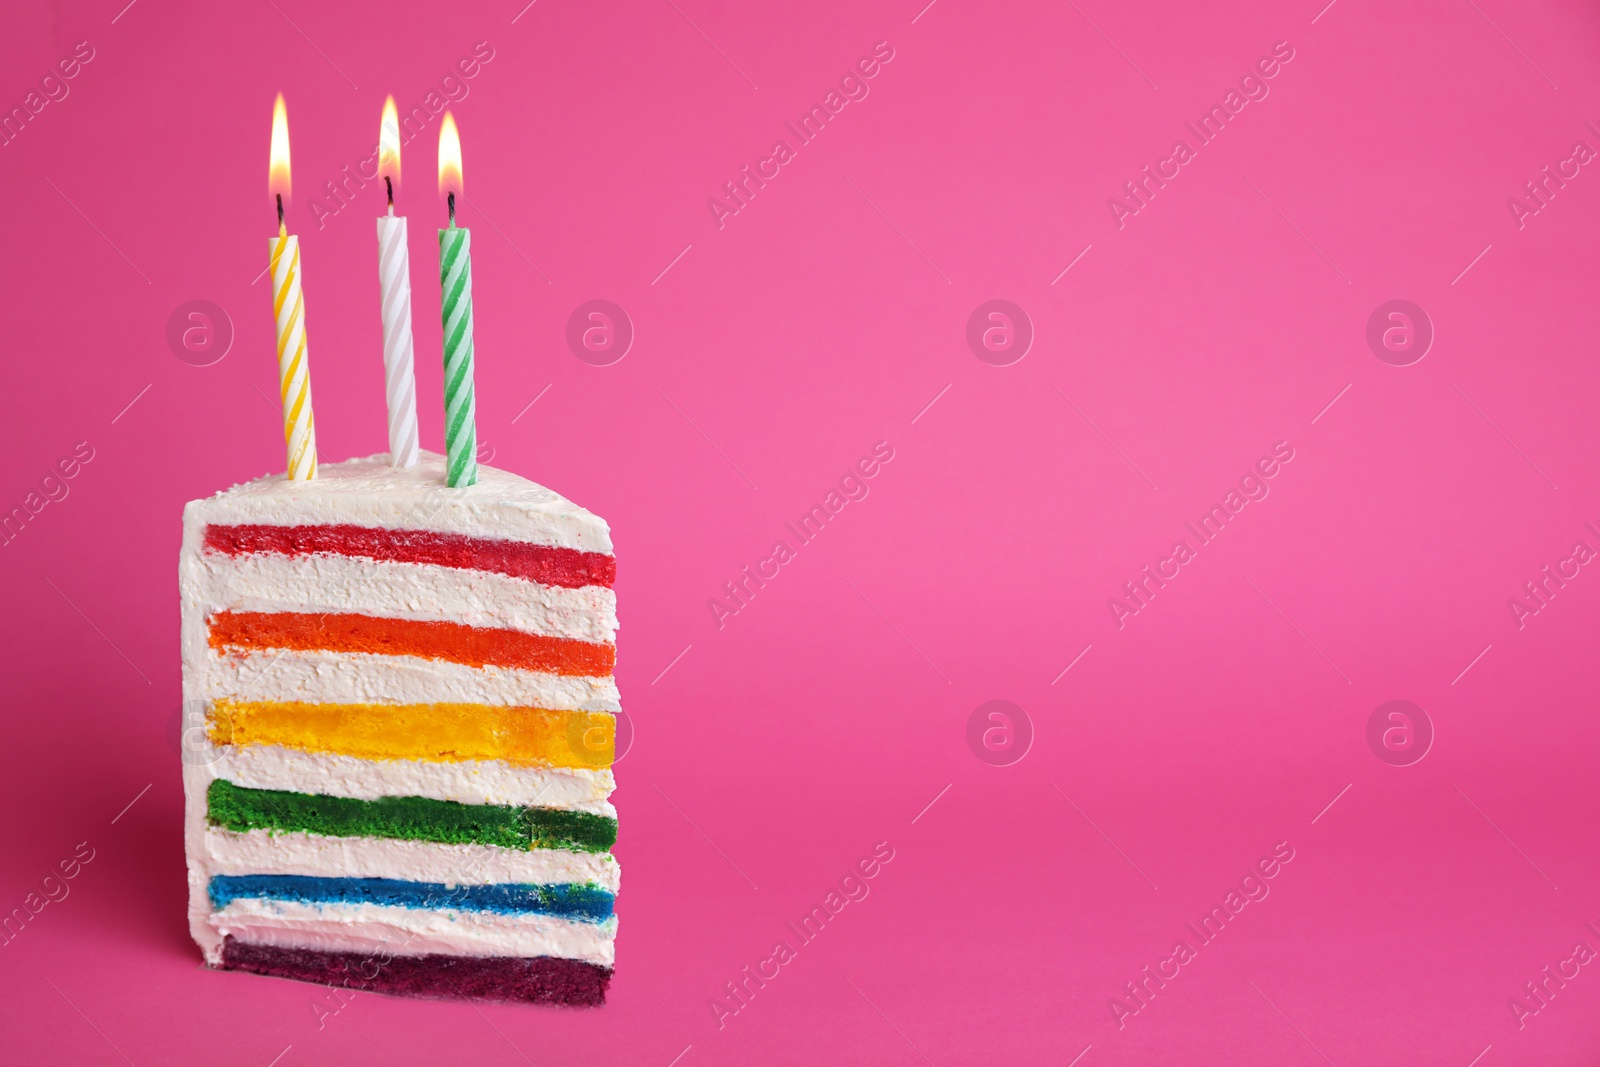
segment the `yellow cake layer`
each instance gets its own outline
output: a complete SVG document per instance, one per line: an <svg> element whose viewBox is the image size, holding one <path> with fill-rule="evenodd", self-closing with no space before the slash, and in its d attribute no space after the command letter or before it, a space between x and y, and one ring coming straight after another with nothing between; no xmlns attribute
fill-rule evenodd
<svg viewBox="0 0 1600 1067"><path fill-rule="evenodd" d="M514 764L597 769L611 766L615 747L615 719L610 714L459 703L400 705L374 704L326 704L217 700L207 712L210 739L218 745L279 745L308 752L340 754L367 759L408 759L447 762L497 759Z"/></svg>

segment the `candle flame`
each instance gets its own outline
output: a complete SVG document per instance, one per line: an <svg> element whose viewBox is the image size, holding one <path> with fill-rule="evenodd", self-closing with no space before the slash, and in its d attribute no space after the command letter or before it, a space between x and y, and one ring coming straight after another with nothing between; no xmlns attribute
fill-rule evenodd
<svg viewBox="0 0 1600 1067"><path fill-rule="evenodd" d="M286 109L283 95L279 92L274 105L271 138L269 173L269 193L289 196L291 189L290 151Z"/></svg>
<svg viewBox="0 0 1600 1067"><path fill-rule="evenodd" d="M382 112L379 141L379 177L392 179L395 184L399 184L401 173L400 134L397 110L393 96L389 95L386 99Z"/></svg>
<svg viewBox="0 0 1600 1067"><path fill-rule="evenodd" d="M461 147L458 129L451 113L446 109L440 129L439 156L439 190L441 195L451 192L458 193L463 192L463 175Z"/></svg>

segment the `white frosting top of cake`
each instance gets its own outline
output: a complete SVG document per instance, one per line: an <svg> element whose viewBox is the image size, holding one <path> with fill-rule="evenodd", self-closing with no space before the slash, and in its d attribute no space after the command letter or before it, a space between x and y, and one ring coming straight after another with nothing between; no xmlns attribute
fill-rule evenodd
<svg viewBox="0 0 1600 1067"><path fill-rule="evenodd" d="M477 484L454 489L446 485L445 456L422 450L419 464L410 468L391 467L386 453L318 466L316 479L293 482L284 474L267 475L186 505L185 525L206 524L314 525L347 524L376 528L443 532L502 540L514 540L608 554L614 551L605 521L553 491L517 475L479 464Z"/></svg>

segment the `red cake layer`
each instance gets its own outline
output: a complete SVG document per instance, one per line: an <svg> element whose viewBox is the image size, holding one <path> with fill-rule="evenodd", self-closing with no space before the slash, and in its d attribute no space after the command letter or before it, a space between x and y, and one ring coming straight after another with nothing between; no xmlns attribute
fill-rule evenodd
<svg viewBox="0 0 1600 1067"><path fill-rule="evenodd" d="M375 617L357 614L317 614L220 611L208 618L208 643L213 649L248 648L405 655L455 662L477 667L494 666L589 677L610 676L615 660L614 646L517 631L468 626L458 623Z"/></svg>
<svg viewBox="0 0 1600 1067"><path fill-rule="evenodd" d="M264 525L208 525L205 532L205 549L232 555L267 553L291 556L326 553L368 558L381 561L420 563L499 573L548 585L575 588L593 585L611 587L615 577L615 560L612 556L573 549L426 531L381 529L349 525L280 526Z"/></svg>
<svg viewBox="0 0 1600 1067"><path fill-rule="evenodd" d="M585 1006L603 1005L612 970L584 961L557 958L473 957L443 955L401 956L308 950L246 944L229 937L224 942L222 968L394 995Z"/></svg>

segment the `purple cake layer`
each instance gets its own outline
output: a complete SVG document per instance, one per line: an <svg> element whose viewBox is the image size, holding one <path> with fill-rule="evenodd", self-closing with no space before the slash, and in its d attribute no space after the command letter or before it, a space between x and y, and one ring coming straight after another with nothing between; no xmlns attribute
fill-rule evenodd
<svg viewBox="0 0 1600 1067"><path fill-rule="evenodd" d="M223 969L234 969L365 991L407 996L586 1006L603 1005L612 970L586 961L556 958L476 957L442 955L393 956L274 947L242 943L229 936L224 942Z"/></svg>

